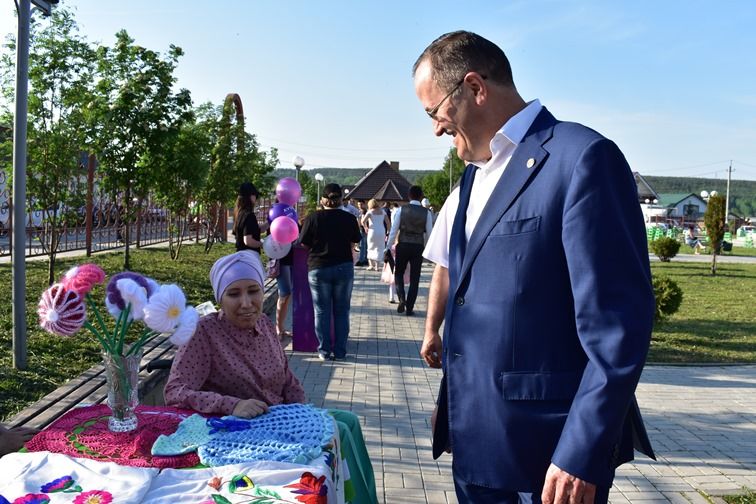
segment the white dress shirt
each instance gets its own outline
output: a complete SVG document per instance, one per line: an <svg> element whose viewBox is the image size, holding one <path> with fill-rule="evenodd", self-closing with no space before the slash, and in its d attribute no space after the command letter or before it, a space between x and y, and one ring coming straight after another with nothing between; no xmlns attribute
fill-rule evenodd
<svg viewBox="0 0 756 504"><path fill-rule="evenodd" d="M400 207L392 214L392 223L391 228L386 245L385 250L390 250L397 236L400 227L401 213L402 207ZM433 230L433 216L429 209L427 214L424 238L426 243ZM415 200L411 200L409 204L420 206L422 206L420 201Z"/></svg>
<svg viewBox="0 0 756 504"><path fill-rule="evenodd" d="M522 140L542 108L540 100L533 100L522 110L506 122L490 141L491 158L485 163L473 162L478 168L474 178L469 205L466 214L465 236L469 239L493 191L511 158L517 146ZM452 227L459 203L459 186L451 193L442 207L437 217L436 222L423 253L425 258L448 269L449 247Z"/></svg>

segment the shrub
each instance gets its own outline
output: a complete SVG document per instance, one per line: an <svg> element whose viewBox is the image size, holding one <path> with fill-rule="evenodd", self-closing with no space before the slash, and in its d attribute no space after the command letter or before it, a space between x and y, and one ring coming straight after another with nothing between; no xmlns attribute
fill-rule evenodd
<svg viewBox="0 0 756 504"><path fill-rule="evenodd" d="M669 262L678 252L681 244L675 239L667 237L662 237L650 243L650 245L652 250L657 257L663 262Z"/></svg>
<svg viewBox="0 0 756 504"><path fill-rule="evenodd" d="M683 294L681 289L676 282L665 276L652 276L652 282L655 298L656 307L655 314L655 322L660 323L678 310L683 298Z"/></svg>

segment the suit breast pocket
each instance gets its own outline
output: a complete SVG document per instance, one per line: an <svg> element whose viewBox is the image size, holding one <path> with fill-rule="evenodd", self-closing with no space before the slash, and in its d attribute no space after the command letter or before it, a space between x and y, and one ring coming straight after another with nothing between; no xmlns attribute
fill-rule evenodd
<svg viewBox="0 0 756 504"><path fill-rule="evenodd" d="M515 220L503 220L498 222L494 227L489 234L489 237L519 235L521 234L537 232L540 226L541 216L536 216L527 218Z"/></svg>

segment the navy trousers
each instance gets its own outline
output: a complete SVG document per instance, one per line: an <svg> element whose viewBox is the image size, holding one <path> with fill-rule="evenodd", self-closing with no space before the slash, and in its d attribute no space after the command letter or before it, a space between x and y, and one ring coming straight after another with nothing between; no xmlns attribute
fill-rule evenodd
<svg viewBox="0 0 756 504"><path fill-rule="evenodd" d="M541 492L534 493L510 491L483 487L471 484L461 479L455 471L453 471L453 476L457 498L459 504L541 504ZM596 494L594 504L606 504L608 501L609 488L598 488Z"/></svg>

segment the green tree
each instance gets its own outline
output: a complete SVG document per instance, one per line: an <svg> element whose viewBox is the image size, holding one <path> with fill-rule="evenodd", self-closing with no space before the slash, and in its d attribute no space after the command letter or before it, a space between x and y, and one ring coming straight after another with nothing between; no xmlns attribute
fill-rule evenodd
<svg viewBox="0 0 756 504"><path fill-rule="evenodd" d="M194 201L206 182L209 170L212 141L206 129L200 124L192 120L186 122L173 134L166 137L163 147L150 164L156 169L155 196L158 202L168 210L169 254L174 261L179 258L183 240L188 231L190 215L189 211Z"/></svg>
<svg viewBox="0 0 756 504"><path fill-rule="evenodd" d="M715 276L717 266L716 262L717 256L720 252L724 235L725 217L725 198L718 193L709 197L704 218L709 244L712 250L712 256L711 273Z"/></svg>
<svg viewBox="0 0 756 504"><path fill-rule="evenodd" d="M205 127L212 132L212 136L215 140L211 156L210 169L205 187L200 196L201 202L207 213L208 229L206 252L210 251L214 241L225 241L225 207L233 205L240 185L247 180L256 185L262 195L271 191L274 181L272 174L278 161L277 152L274 148L269 152L261 151L255 136L245 132L243 118L235 120L236 114L232 100L227 99L219 113L208 113ZM214 116L216 123L212 124Z"/></svg>
<svg viewBox="0 0 756 504"><path fill-rule="evenodd" d="M130 224L135 217L133 196L139 201L144 198L155 180L154 176L160 170L154 170L151 161L159 157L153 154L163 148L163 142L180 127L191 105L190 93L185 88L174 94L172 89L175 82L174 72L179 58L184 52L178 47L171 45L165 58L156 52L135 44L126 31L117 32L114 48L100 47L97 52L97 57L99 79L95 88L95 97L89 108L90 132L92 141L106 175L104 181L113 194L124 194L121 202L125 224L124 239L125 243L124 268L129 270Z"/></svg>
<svg viewBox="0 0 756 504"><path fill-rule="evenodd" d="M457 183L465 168L465 164L457 155L456 148L451 148L445 160L441 170L434 172L419 179L418 184L423 188L423 192L435 209L440 209L443 204L450 193L449 189L450 185L449 168L451 163L451 173L452 185Z"/></svg>
<svg viewBox="0 0 756 504"><path fill-rule="evenodd" d="M92 86L95 70L95 51L79 34L78 27L70 11L62 8L54 10L49 22L33 25L30 41L27 143L27 179L29 207L33 210L42 212L42 229L38 237L48 257L48 280L51 284L55 279L55 264L64 223L75 225L78 218L77 209L83 207L85 195L85 170L80 164L81 151L86 143L86 121L83 111L92 98ZM13 94L13 79L9 77L15 74L15 65L5 53L0 64L4 96ZM12 39L6 46L9 53L15 52L15 43ZM4 115L9 118L11 112L6 110Z"/></svg>

